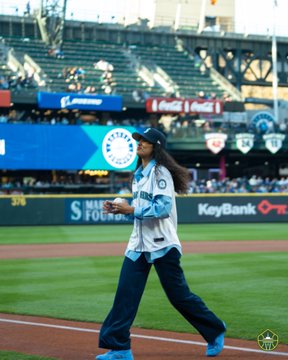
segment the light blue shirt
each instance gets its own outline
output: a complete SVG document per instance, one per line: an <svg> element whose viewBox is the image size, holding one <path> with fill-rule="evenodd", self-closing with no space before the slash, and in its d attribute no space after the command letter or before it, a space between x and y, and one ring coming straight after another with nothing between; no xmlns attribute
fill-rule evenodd
<svg viewBox="0 0 288 360"><path fill-rule="evenodd" d="M180 247L176 245L172 245L159 250L152 252L143 252L143 255L144 253L147 262L150 263L154 263L155 260L164 256L173 248L176 248L182 256L182 252L181 247ZM142 253L137 251L127 250L125 254L125 256L135 262L141 255Z"/></svg>

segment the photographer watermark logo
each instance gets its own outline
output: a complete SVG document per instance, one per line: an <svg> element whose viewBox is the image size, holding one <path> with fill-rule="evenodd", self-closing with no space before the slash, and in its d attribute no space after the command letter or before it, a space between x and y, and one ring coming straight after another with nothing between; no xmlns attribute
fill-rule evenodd
<svg viewBox="0 0 288 360"><path fill-rule="evenodd" d="M258 335L257 340L259 346L262 350L267 351L273 351L278 345L279 339L277 334L276 334L272 331L268 329Z"/></svg>

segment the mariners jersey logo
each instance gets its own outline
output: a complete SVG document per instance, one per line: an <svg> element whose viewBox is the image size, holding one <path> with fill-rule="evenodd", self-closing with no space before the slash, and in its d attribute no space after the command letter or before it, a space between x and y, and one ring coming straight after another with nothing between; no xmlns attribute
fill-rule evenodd
<svg viewBox="0 0 288 360"><path fill-rule="evenodd" d="M159 189L163 189L162 190L166 188L167 186L167 184L165 180L164 179L160 179L158 182L158 185Z"/></svg>
<svg viewBox="0 0 288 360"><path fill-rule="evenodd" d="M241 152L245 154L249 152L252 148L254 144L254 134L246 133L236 134L236 143L237 147Z"/></svg>
<svg viewBox="0 0 288 360"><path fill-rule="evenodd" d="M136 156L136 144L132 137L130 132L125 129L119 128L114 129L107 133L103 141L102 148L103 155L106 161L112 166L116 168L121 169L127 167L132 164Z"/></svg>

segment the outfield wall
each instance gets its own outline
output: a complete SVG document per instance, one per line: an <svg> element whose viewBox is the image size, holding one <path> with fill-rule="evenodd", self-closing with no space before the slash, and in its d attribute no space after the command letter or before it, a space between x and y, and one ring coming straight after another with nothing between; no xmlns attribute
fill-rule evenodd
<svg viewBox="0 0 288 360"><path fill-rule="evenodd" d="M126 216L120 215L102 214L102 203L107 199L113 199L116 195L6 195L0 196L0 225L78 225L120 223L132 223ZM288 222L288 194L239 194L235 195L227 194L215 195L197 195L181 196L177 197L178 217L179 223L231 223L240 222L244 223L267 222ZM130 197L126 197L130 201Z"/></svg>

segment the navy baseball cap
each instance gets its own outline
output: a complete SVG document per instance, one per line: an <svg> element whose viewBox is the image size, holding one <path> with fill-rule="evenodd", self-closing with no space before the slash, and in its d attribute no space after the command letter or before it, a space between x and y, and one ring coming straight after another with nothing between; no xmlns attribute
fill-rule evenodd
<svg viewBox="0 0 288 360"><path fill-rule="evenodd" d="M166 147L166 136L160 131L155 128L148 128L142 133L134 132L132 135L132 136L136 141L140 141L141 139L142 138L146 140L150 143L154 144L158 144L164 148Z"/></svg>

